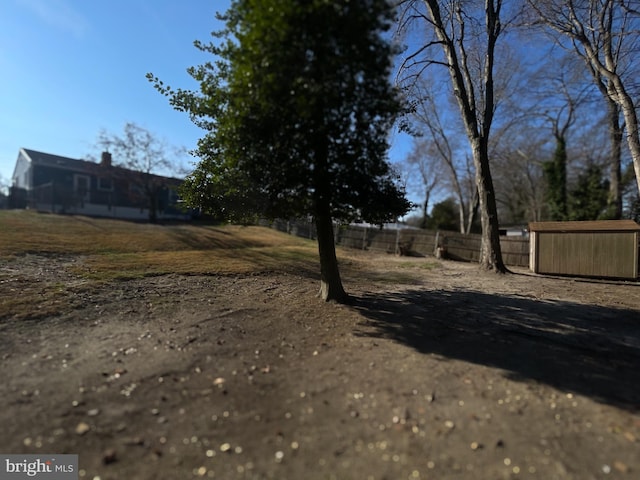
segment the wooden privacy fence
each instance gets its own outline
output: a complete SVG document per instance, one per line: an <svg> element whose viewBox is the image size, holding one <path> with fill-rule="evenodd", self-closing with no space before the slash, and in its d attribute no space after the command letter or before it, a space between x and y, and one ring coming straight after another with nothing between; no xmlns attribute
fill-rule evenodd
<svg viewBox="0 0 640 480"><path fill-rule="evenodd" d="M393 253L414 256L431 256L435 254L437 246L443 247L446 252L446 257L454 260L475 262L479 261L481 240L481 236L477 234L462 234L457 232L424 230L409 228L386 228L368 227L356 225L334 225L335 244L345 247L371 251L379 253ZM507 265L529 267L529 239L522 237L506 237L500 237L503 260ZM262 220L259 224L301 237L312 239L316 238L315 227L312 221L296 220L277 220L271 221Z"/></svg>

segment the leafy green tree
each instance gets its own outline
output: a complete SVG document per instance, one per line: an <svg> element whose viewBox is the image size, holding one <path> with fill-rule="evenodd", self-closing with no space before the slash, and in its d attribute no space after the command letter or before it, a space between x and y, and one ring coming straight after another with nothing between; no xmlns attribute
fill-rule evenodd
<svg viewBox="0 0 640 480"><path fill-rule="evenodd" d="M602 218L606 216L609 193L609 182L603 179L603 173L601 168L596 165L590 165L578 178L577 184L571 191L569 197L569 220L594 220Z"/></svg>
<svg viewBox="0 0 640 480"><path fill-rule="evenodd" d="M193 121L208 132L198 143L199 165L189 177L184 195L187 200L211 213L233 219L248 213L271 217L313 216L317 230L321 276L321 297L326 300L344 301L347 297L341 282L335 251L333 228L333 219L345 221L359 219L379 223L402 216L410 207L398 182L399 178L386 161L388 132L402 106L398 94L389 82L393 49L383 34L390 28L394 11L388 0L232 0L229 10L217 16L227 27L214 35L218 41L206 44L196 41L196 48L214 55L214 60L188 70L201 87L199 92L172 89L153 76L147 75L159 91L167 95L175 108L189 113Z"/></svg>
<svg viewBox="0 0 640 480"><path fill-rule="evenodd" d="M567 219L567 161L566 140L564 136L556 136L556 146L553 159L543 163L543 173L546 183L546 197L549 219L555 221L562 221Z"/></svg>
<svg viewBox="0 0 640 480"><path fill-rule="evenodd" d="M453 198L449 198L434 205L429 216L426 220L426 228L436 230L445 230L454 231L459 230L458 221L458 206L456 202Z"/></svg>

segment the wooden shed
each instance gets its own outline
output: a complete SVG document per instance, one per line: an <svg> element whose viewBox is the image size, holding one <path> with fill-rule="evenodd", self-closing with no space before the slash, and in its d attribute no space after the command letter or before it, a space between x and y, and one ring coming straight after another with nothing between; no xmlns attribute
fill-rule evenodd
<svg viewBox="0 0 640 480"><path fill-rule="evenodd" d="M626 279L638 279L639 271L639 252L640 226L632 220L612 220L607 221L541 222L533 222L529 224L530 236L530 269L536 273Z"/></svg>

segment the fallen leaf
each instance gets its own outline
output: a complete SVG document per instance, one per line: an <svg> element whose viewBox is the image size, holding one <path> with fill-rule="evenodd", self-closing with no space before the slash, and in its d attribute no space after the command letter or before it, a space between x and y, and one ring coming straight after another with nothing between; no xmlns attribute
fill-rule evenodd
<svg viewBox="0 0 640 480"><path fill-rule="evenodd" d="M618 461L614 461L613 465L615 469L621 472L622 473L627 473L629 469L627 465L622 462Z"/></svg>

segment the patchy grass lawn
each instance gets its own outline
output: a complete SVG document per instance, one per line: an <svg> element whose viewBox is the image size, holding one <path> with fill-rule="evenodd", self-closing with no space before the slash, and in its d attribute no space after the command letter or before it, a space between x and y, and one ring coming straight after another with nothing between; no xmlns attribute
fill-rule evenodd
<svg viewBox="0 0 640 480"><path fill-rule="evenodd" d="M640 353L638 285L548 278L530 274L496 275L465 263L339 249L338 253L345 285L353 300L350 306L326 303L316 299L318 265L316 244L264 228L145 224L19 212L0 212L0 353L3 369L0 451L31 454L78 453L79 479L124 479L253 478L300 479L504 479L531 478L571 480L638 477Z"/></svg>
<svg viewBox="0 0 640 480"><path fill-rule="evenodd" d="M266 228L253 226L174 224L165 225L130 222L119 220L45 214L27 211L0 211L0 283L0 316L25 317L40 317L53 315L72 306L72 300L80 290L90 290L108 282L172 274L197 275L242 275L272 272L294 272L315 278L319 271L316 242L295 237ZM29 256L33 257L31 274L29 278L14 272L12 264Z"/></svg>
<svg viewBox="0 0 640 480"><path fill-rule="evenodd" d="M264 227L227 225L206 225L175 223L169 225L141 223L110 219L48 214L26 211L0 211L0 316L19 318L39 318L56 314L73 306L79 292L89 291L114 281L121 281L172 274L189 275L245 275L269 273L292 273L314 279L319 279L319 263L316 242L293 236ZM378 283L414 283L417 268L433 268L427 261L422 267L404 260L400 265L389 256L389 268L382 273L367 268L367 253L338 248L338 256L345 281L362 280ZM29 276L25 276L25 265L31 265ZM22 267L20 273L13 266L19 261Z"/></svg>
<svg viewBox="0 0 640 480"><path fill-rule="evenodd" d="M49 255L82 256L84 261L71 268L73 272L92 280L105 280L135 278L173 273L188 274L244 274L268 271L317 270L317 248L314 242L287 235L267 228L248 226L206 226L186 224L161 225L74 216L62 216L23 211L0 211L0 258L9 261L14 257L28 254Z"/></svg>

